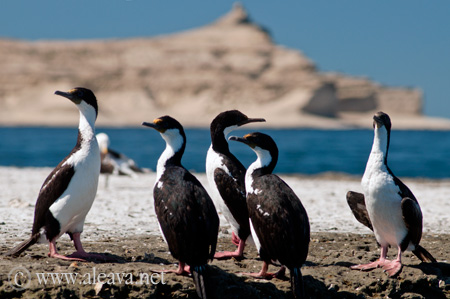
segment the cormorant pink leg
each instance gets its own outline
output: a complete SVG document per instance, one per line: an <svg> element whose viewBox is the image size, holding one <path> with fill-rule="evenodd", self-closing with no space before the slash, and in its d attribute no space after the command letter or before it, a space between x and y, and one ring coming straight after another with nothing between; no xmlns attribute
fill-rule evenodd
<svg viewBox="0 0 450 299"><path fill-rule="evenodd" d="M232 233L232 237L231 239L232 243L236 245L237 246L239 246L241 240L233 231Z"/></svg>
<svg viewBox="0 0 450 299"><path fill-rule="evenodd" d="M382 266L383 270L390 276L388 277L393 277L397 275L401 272L402 268L401 259L401 254L402 252L400 246L398 246L398 252L397 257L396 259L386 263Z"/></svg>
<svg viewBox="0 0 450 299"><path fill-rule="evenodd" d="M242 258L245 246L245 242L244 240L240 240L238 247L234 252L228 251L219 252L214 255L214 258L219 259L237 258Z"/></svg>
<svg viewBox="0 0 450 299"><path fill-rule="evenodd" d="M367 271L372 270L377 268L382 267L386 264L388 264L391 262L390 261L386 259L388 247L387 248L387 245L381 247L381 254L379 260L376 261L371 263L366 264L362 264L351 266L350 268L354 270L358 270Z"/></svg>
<svg viewBox="0 0 450 299"><path fill-rule="evenodd" d="M63 260L74 261L87 262L84 259L75 257L68 257L57 253L56 244L56 237L54 240L50 241L49 246L49 251L48 256L52 258L58 258Z"/></svg>
<svg viewBox="0 0 450 299"><path fill-rule="evenodd" d="M73 242L76 250L77 251L68 256L68 257L82 260L91 259L107 261L110 260L112 261L116 259L112 258L109 258L104 255L101 254L89 253L86 252L83 247L80 239L81 233L77 232L72 234Z"/></svg>
<svg viewBox="0 0 450 299"><path fill-rule="evenodd" d="M190 266L185 264L184 262L179 262L178 269L176 270L171 270L153 271L152 269L152 272L163 273L174 273L178 275L189 275L190 273Z"/></svg>
<svg viewBox="0 0 450 299"><path fill-rule="evenodd" d="M250 276L255 278L264 279L269 279L281 277L285 275L285 270L286 270L285 266L281 266L279 271L272 273L267 272L268 270L269 265L267 262L263 261L263 264L261 269L260 272L256 273L241 273L244 275Z"/></svg>

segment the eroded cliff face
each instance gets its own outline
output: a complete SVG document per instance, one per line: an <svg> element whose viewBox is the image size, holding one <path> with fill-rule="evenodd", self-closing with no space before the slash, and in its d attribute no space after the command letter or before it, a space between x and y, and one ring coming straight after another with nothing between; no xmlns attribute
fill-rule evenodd
<svg viewBox="0 0 450 299"><path fill-rule="evenodd" d="M72 41L47 41L31 42L7 40L0 40L0 124L14 124L72 125L78 123L77 112L70 103L52 95L54 91L80 86L91 88L98 97L100 108L98 125L138 125L143 121L165 114L171 114L187 126L208 126L212 118L219 112L230 109L239 109L251 116L266 117L269 123L278 126L318 126L311 123L318 120L322 127L335 126L345 114L368 114L378 110L401 115L422 115L422 93L419 89L388 88L366 79L318 72L314 63L299 51L282 47L273 43L268 31L252 22L243 8L236 4L229 13L210 25L172 35L149 38L118 40Z"/></svg>
<svg viewBox="0 0 450 299"><path fill-rule="evenodd" d="M324 75L331 81L335 83L338 101L338 111L343 113L348 112L372 112L376 110L389 111L393 114L410 115L422 115L422 102L423 94L421 90L417 88L407 88L382 86L375 82L369 80L365 78L345 76L341 74L331 73Z"/></svg>

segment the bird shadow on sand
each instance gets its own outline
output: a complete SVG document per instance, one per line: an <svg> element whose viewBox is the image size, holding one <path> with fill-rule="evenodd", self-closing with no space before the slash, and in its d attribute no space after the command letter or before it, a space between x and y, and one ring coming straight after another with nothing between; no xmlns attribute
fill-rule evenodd
<svg viewBox="0 0 450 299"><path fill-rule="evenodd" d="M87 262L94 263L126 263L127 261L121 256L109 253L105 253L89 252L89 254L97 255L95 257L91 257L85 258L86 263ZM30 254L30 258L34 260L41 260L50 258L46 255L43 255L34 253L35 254ZM73 262L75 261L59 259L54 259L57 260L67 262Z"/></svg>
<svg viewBox="0 0 450 299"><path fill-rule="evenodd" d="M122 258L126 261L123 263L145 263L159 265L172 265L175 263L163 258L159 257L152 253L145 253L143 256L139 255L134 257Z"/></svg>
<svg viewBox="0 0 450 299"><path fill-rule="evenodd" d="M241 274L228 272L214 265L209 266L209 275L210 282L215 286L212 294L214 298L261 298L262 293L264 298L293 298L289 280L288 271L286 276L279 278L274 278L269 280L252 278ZM304 275L303 278L306 296L306 298L361 298L354 294L340 291L338 295L338 290L330 289L321 281L310 275Z"/></svg>
<svg viewBox="0 0 450 299"><path fill-rule="evenodd" d="M254 279L246 276L225 271L217 266L213 265L209 267L209 279L210 283L215 285L212 296L215 298L261 298L261 294L263 294L268 298L286 298L286 293L276 287L276 282L284 281L279 279L265 280Z"/></svg>
<svg viewBox="0 0 450 299"><path fill-rule="evenodd" d="M420 270L424 273L428 275L435 275L439 278L446 278L450 277L450 264L448 263L441 262L433 263L428 263L422 262L422 263L414 265L407 265L408 267L415 268Z"/></svg>
<svg viewBox="0 0 450 299"><path fill-rule="evenodd" d="M338 266L342 267L349 268L354 265L356 265L355 263L349 262L337 262L335 263L326 265L322 265L326 267L327 266Z"/></svg>
<svg viewBox="0 0 450 299"><path fill-rule="evenodd" d="M96 256L97 257L87 258L86 259L87 262L98 263L123 263L121 262L125 259L121 256L115 255L116 254L107 253L103 253L91 252L91 254L95 254Z"/></svg>
<svg viewBox="0 0 450 299"><path fill-rule="evenodd" d="M125 264L128 263L145 263L161 265L162 264L166 265L170 265L174 263L163 258L156 256L152 253L148 254L133 256L122 256L114 254L107 252L87 252L94 256L85 258L85 262L98 264L107 263ZM28 258L37 261L49 259L57 261L66 262L75 262L70 260L57 259L49 258L46 253L42 253L41 248L33 248L29 253L22 254L20 258ZM3 250L5 251L0 252L0 259L9 259L14 260L14 257L3 256L8 249ZM71 256L68 253L67 256Z"/></svg>

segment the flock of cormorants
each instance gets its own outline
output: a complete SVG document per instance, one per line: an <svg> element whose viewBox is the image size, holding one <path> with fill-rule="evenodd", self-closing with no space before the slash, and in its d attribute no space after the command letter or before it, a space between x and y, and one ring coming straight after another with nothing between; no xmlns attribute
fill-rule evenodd
<svg viewBox="0 0 450 299"><path fill-rule="evenodd" d="M295 298L305 298L301 269L307 258L310 238L310 227L307 212L293 190L279 177L272 173L278 158L278 147L270 136L255 131L242 137L230 136L228 140L239 142L246 145L256 153L256 159L247 170L229 150L227 136L232 130L248 123L266 121L260 118L250 118L235 109L220 113L212 122L210 129L212 142L207 154L206 165L207 178L212 190L212 199L197 179L183 167L181 161L186 145L186 136L182 125L171 116L163 116L142 124L159 132L167 144L157 163L157 176L153 191L155 210L162 234L173 257L179 261L178 269L167 271L179 274L192 274L199 298L207 298L212 284L208 279L208 261L214 258L221 259L243 256L246 241L253 239L263 264L260 272L245 274L259 278L276 277L282 275L289 269L292 291ZM91 90L79 87L66 92L56 91L55 94L68 98L77 105L80 112L79 132L76 145L67 157L54 169L43 183L37 199L31 237L5 254L9 256L17 256L41 239L50 243L48 256L66 260L85 261L89 259L106 259L103 255L87 253L83 248L80 239L86 217L96 196L102 156L105 152L97 141L94 125L98 114L97 99ZM423 261L436 262L432 255L419 245L422 233L422 214L418 203L412 192L392 173L387 164L391 125L390 117L381 111L374 115L374 142L362 180L364 194L348 191L347 201L357 220L372 229L381 248L380 260L366 264L354 265L351 269L368 270L381 267L393 278L402 271L401 253L409 249ZM238 248L233 252L215 252L219 228L218 211L222 212L232 228L232 241ZM55 241L65 232L73 240L76 251L68 256L58 254ZM398 249L397 259L387 261L386 256L389 245ZM278 273L267 273L269 264L280 265Z"/></svg>

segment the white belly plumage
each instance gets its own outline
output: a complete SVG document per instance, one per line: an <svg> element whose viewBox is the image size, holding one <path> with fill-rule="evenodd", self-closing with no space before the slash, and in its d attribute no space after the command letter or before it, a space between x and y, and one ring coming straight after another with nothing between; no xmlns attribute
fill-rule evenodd
<svg viewBox="0 0 450 299"><path fill-rule="evenodd" d="M368 213L374 229L374 233L377 240L381 245L387 245L396 246L400 244L407 234L407 229L403 220L401 206L401 202L402 198L399 194L399 187L394 182L391 176L384 172L378 172L370 176L370 180L363 180L363 186L366 204Z"/></svg>
<svg viewBox="0 0 450 299"><path fill-rule="evenodd" d="M255 245L257 249L258 254L259 253L261 248L261 244L259 239L257 235L252 222L250 218L250 223L251 235Z"/></svg>
<svg viewBox="0 0 450 299"><path fill-rule="evenodd" d="M49 209L53 216L57 219L61 226L60 229L60 235L61 235L68 231L71 232L82 232L86 216L91 208L97 192L98 180L100 168L100 154L97 155L95 150L87 156L84 156L82 160L75 164L75 172L65 192L51 205Z"/></svg>

